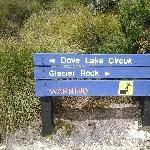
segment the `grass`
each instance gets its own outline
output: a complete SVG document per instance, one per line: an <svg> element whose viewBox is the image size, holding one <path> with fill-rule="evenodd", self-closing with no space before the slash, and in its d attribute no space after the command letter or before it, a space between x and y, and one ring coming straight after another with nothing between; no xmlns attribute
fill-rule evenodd
<svg viewBox="0 0 150 150"><path fill-rule="evenodd" d="M62 119L56 119L55 122L55 130L54 128L55 132L60 129L63 129L64 131L64 133L63 133L65 137L68 136L70 136L73 130L75 130L75 125L72 124Z"/></svg>

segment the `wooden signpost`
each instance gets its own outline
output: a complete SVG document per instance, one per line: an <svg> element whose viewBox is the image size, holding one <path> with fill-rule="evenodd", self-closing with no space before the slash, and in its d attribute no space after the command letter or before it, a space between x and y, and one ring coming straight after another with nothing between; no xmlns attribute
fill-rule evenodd
<svg viewBox="0 0 150 150"><path fill-rule="evenodd" d="M77 54L43 53L35 53L33 57L34 61L35 95L41 98L42 106L42 131L43 135L48 135L51 131L53 127L53 115L52 102L54 96L138 96L142 97L143 101L143 107L142 111L143 117L143 125L150 125L150 102L149 98L150 94L150 54Z"/></svg>

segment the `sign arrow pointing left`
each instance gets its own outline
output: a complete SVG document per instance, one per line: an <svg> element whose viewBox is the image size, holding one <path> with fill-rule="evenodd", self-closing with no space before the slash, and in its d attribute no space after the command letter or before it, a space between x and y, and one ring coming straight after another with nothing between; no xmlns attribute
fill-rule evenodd
<svg viewBox="0 0 150 150"><path fill-rule="evenodd" d="M55 63L55 59L54 58L50 58L52 59L49 59L50 64L51 63Z"/></svg>

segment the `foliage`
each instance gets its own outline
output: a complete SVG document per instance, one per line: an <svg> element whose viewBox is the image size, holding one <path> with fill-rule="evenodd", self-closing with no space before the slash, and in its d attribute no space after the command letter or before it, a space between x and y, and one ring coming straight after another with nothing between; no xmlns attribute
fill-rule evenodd
<svg viewBox="0 0 150 150"><path fill-rule="evenodd" d="M98 14L94 14L85 7L81 6L69 12L65 11L61 13L54 11L46 11L39 14L41 15L33 15L24 26L21 30L20 37L22 42L29 47L40 51L43 50L54 52L63 52L94 53L100 52L105 53L118 53L129 52L124 34L120 31L120 24L118 20L114 15L110 14L102 15Z"/></svg>
<svg viewBox="0 0 150 150"><path fill-rule="evenodd" d="M116 12L118 8L118 2L121 0L96 0L98 1L94 0L91 0L88 4L90 8L97 12L102 13L104 13L113 12L111 11Z"/></svg>
<svg viewBox="0 0 150 150"><path fill-rule="evenodd" d="M32 59L30 53L29 55L22 49L17 48L17 44L14 39L7 39L2 40L1 38L0 45L0 80L1 84L0 89L1 93L0 94L0 132L3 136L9 131L13 131L20 126L25 123L26 124L30 124L31 121L37 119L39 115L38 109L40 108L38 102L34 96L33 87L33 80Z"/></svg>
<svg viewBox="0 0 150 150"><path fill-rule="evenodd" d="M67 10L71 10L75 7L79 7L78 6L87 4L87 1L85 0L54 0L51 4L51 8L54 8L56 10L63 10L61 11Z"/></svg>
<svg viewBox="0 0 150 150"><path fill-rule="evenodd" d="M124 34L121 31L121 26L119 21L118 20L117 16L112 15L114 14L109 14L103 15L104 14L100 15L95 18L94 19L94 23L99 42L98 43L97 52L100 53L131 53L130 49L128 49L128 44Z"/></svg>
<svg viewBox="0 0 150 150"><path fill-rule="evenodd" d="M18 31L19 27L21 27L26 19L30 17L33 12L37 12L42 7L34 0L6 0L0 0L0 30L0 34L5 34L14 35Z"/></svg>
<svg viewBox="0 0 150 150"><path fill-rule="evenodd" d="M68 136L68 138L71 134L74 129L75 131L75 125L68 122L62 119L56 119L55 122L55 130L54 128L55 132L60 129L62 128L64 131L64 133L63 133L65 137Z"/></svg>
<svg viewBox="0 0 150 150"><path fill-rule="evenodd" d="M43 12L39 15L33 15L24 26L21 31L20 34L21 39L24 44L35 49L39 50L43 49L48 51L49 50L53 52L64 52L71 51L73 52L76 48L80 51L83 51L79 47L77 41L75 33L81 34L79 30L81 30L84 28L84 24L86 24L87 18L83 16L85 15L83 14L90 13L85 9L84 8L85 12L81 11L73 13L67 13L66 11L63 13L56 12L52 11L47 11ZM72 43L71 43L74 39L75 41L76 42ZM74 24L73 26L71 25Z"/></svg>
<svg viewBox="0 0 150 150"><path fill-rule="evenodd" d="M120 0L119 7L119 20L117 14L110 12L109 7L105 6L110 0L103 0L99 5L99 11L102 13L94 13L86 6L87 2L86 0L53 0L50 4L48 0L16 0L10 1L0 0L0 34L4 36L0 40L0 92L0 136L6 134L7 131L12 131L19 127L22 124L30 124L33 120L38 119L40 110L39 102L37 100L34 96L34 84L33 73L32 54L35 52L60 52L67 53L65 52L80 53L132 53L136 50L141 49L149 49L150 32L150 2L147 0ZM72 129L72 126L59 122L61 124L59 128L63 125L69 134ZM14 38L7 38L3 35L6 34L17 36ZM119 1L115 1L116 6ZM47 10L43 11L43 6Z"/></svg>
<svg viewBox="0 0 150 150"><path fill-rule="evenodd" d="M126 0L122 0L120 3L120 19L124 33L125 33L128 40L129 45L134 51L138 49L140 45L140 40L150 41L150 1L148 0L129 0L131 1ZM149 49L148 47L145 49Z"/></svg>

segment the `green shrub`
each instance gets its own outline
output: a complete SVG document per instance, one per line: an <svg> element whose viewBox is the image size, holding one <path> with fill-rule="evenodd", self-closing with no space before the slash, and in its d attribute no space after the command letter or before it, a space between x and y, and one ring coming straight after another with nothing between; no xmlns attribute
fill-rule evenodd
<svg viewBox="0 0 150 150"><path fill-rule="evenodd" d="M39 103L35 97L34 98L33 81L33 75L32 58L31 54L26 53L23 49L19 48L17 44L14 39L1 40L0 43L0 83L1 81L0 92L0 133L3 137L5 136L7 132L12 131L19 127L23 124L29 125L31 121L38 119L39 117Z"/></svg>
<svg viewBox="0 0 150 150"><path fill-rule="evenodd" d="M116 12L118 9L118 2L121 0L98 0L94 1L96 0L90 0L88 4L91 9L97 12L101 13Z"/></svg>
<svg viewBox="0 0 150 150"><path fill-rule="evenodd" d="M91 42L94 38L93 34L90 29L90 18L92 14L84 7L82 7L77 9L77 10L73 12L67 13L67 11L64 11L64 13L55 12L49 11L43 12L39 15L33 15L24 26L20 32L20 36L22 40L22 42L28 46L41 51L41 49L53 52L81 52L85 52L87 48L87 45L82 43L86 43L89 44L88 42L92 43Z"/></svg>
<svg viewBox="0 0 150 150"><path fill-rule="evenodd" d="M140 45L139 41L142 39L146 41L149 41L150 39L150 25L149 27L150 21L150 1L148 0L132 0L130 1L126 0L122 0L119 5L120 7L120 19L122 26L122 28L124 32L125 33L128 40L129 45L134 52L136 52L138 49Z"/></svg>
<svg viewBox="0 0 150 150"><path fill-rule="evenodd" d="M14 35L18 31L19 27L23 25L24 21L34 12L40 11L38 10L42 8L41 7L35 0L6 0L0 0L0 30L0 34L5 34Z"/></svg>
<svg viewBox="0 0 150 150"><path fill-rule="evenodd" d="M132 50L128 49L128 44L124 34L121 31L121 26L119 21L117 17L118 16L116 16L112 14L106 14L102 15L99 15L95 17L93 23L94 23L95 29L98 39L97 52L100 53L131 53L131 51Z"/></svg>
<svg viewBox="0 0 150 150"><path fill-rule="evenodd" d="M95 15L84 6L81 6L70 12L64 11L63 13L48 11L43 12L38 15L34 14L28 21L21 30L20 35L21 41L31 49L35 49L39 51L44 50L54 52L75 52L82 53L80 52L91 53L99 53L97 52L106 53L122 53L129 52L128 47L125 36L120 30L120 23L117 18L111 14L101 15L97 14Z"/></svg>
<svg viewBox="0 0 150 150"><path fill-rule="evenodd" d="M54 8L58 10L66 10L70 9L71 10L75 7L79 6L83 4L86 4L86 0L53 0L53 2L51 4L51 8Z"/></svg>

